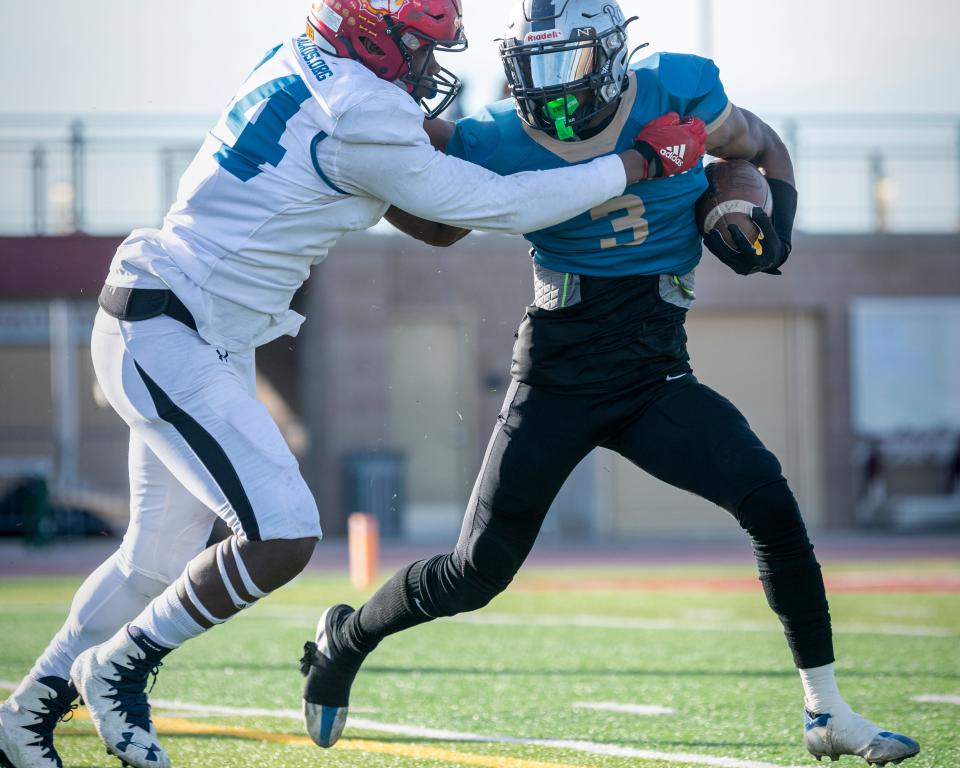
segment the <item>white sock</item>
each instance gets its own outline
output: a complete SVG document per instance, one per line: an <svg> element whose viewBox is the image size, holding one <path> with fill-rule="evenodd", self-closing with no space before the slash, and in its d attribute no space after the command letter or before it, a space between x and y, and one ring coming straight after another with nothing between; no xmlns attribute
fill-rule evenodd
<svg viewBox="0 0 960 768"><path fill-rule="evenodd" d="M149 639L161 646L171 649L177 648L187 641L204 633L207 629L196 622L187 611L178 594L178 585L189 581L186 571L159 596L148 604L139 615L129 623L142 630ZM223 619L214 619L196 600L195 604L204 616L216 624L223 623ZM187 593L192 592L192 587Z"/></svg>
<svg viewBox="0 0 960 768"><path fill-rule="evenodd" d="M841 695L836 682L834 663L819 667L799 670L804 692L805 708L810 712L816 714L824 713L839 714L850 709Z"/></svg>
<svg viewBox="0 0 960 768"><path fill-rule="evenodd" d="M130 624L143 631L148 638L159 645L171 649L177 648L187 641L204 633L207 629L196 622L187 611L178 595L181 590L199 614L213 625L224 623L228 619L214 616L199 599L189 575L189 564L179 578L145 608ZM268 594L258 589L252 579L240 554L236 537L231 537L217 545L216 556L219 576L235 607L241 611ZM226 565L228 558L236 565L241 584L233 584ZM246 601L240 594L241 589L252 598Z"/></svg>
<svg viewBox="0 0 960 768"><path fill-rule="evenodd" d="M151 599L163 591L165 584L132 570L119 549L86 579L75 595L67 619L33 667L27 677L35 680L46 677L54 677L69 680L71 666L76 657L86 649L104 642L141 611Z"/></svg>

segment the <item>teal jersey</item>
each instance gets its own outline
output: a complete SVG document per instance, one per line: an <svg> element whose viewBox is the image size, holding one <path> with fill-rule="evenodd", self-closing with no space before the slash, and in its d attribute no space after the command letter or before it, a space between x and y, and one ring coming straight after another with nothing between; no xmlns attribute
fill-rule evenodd
<svg viewBox="0 0 960 768"><path fill-rule="evenodd" d="M658 53L630 67L628 84L613 120L598 134L586 140L561 141L530 127L520 119L512 99L502 100L458 122L446 150L450 154L485 167L501 175L569 166L629 149L641 128L658 116L673 111L684 117L697 116L713 130L725 120L732 108L721 83L717 66L710 60L687 54ZM693 269L701 257L701 242L694 219L694 203L707 187L702 162L685 174L637 183L626 188L625 194L559 225L523 235L532 244L534 258L546 267L562 272L599 276L670 274L682 275Z"/></svg>

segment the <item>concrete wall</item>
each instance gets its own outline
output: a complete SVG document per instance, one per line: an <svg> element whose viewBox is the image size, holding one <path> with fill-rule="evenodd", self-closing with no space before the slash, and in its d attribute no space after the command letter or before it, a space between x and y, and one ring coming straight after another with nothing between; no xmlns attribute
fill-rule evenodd
<svg viewBox="0 0 960 768"><path fill-rule="evenodd" d="M440 516L430 525L454 527L506 389L515 329L532 292L529 257L522 239L473 235L449 250L436 250L401 237L363 234L347 237L315 272L296 299L296 307L309 317L298 339L282 338L258 353L261 369L309 430L309 443L301 467L317 495L327 533L343 533L342 456L350 451L408 449L422 419L428 435L446 435L439 448L411 451L418 476L410 482L422 514ZM739 404L782 458L812 520L831 528L851 527L858 484L851 463L856 437L851 429L849 307L853 298L871 296L907 297L960 296L960 236L800 236L784 276L737 277L707 254L698 272L698 302L689 319L692 356L699 375ZM68 297L92 301L116 244L116 238L0 238L0 302ZM0 456L36 450L52 436L47 355L43 344L32 350L22 347L0 349L0 373L6 398L0 407ZM608 533L657 530L623 511L633 480L612 484L588 470L580 473L581 497L595 499L585 513L597 520L584 528L578 518L585 510L568 505L552 524L563 530ZM88 414L83 404L84 422L107 442L82 457L82 476L112 489L125 484L122 425L109 413ZM723 528L722 512L691 510L679 530ZM436 386L427 403L410 404L406 392L416 389L418 379ZM446 347L442 367L424 372L434 344ZM452 471L457 477L446 485L424 475ZM86 356L80 353L80 382L88 379ZM440 487L453 497L442 503Z"/></svg>

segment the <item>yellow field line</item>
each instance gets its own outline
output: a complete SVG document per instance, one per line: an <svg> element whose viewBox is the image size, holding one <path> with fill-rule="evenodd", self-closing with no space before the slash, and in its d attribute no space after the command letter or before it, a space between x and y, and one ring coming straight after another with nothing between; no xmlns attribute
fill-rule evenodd
<svg viewBox="0 0 960 768"><path fill-rule="evenodd" d="M342 742L343 748L355 751L376 752L408 757L495 768L585 768L568 764L530 760L501 756L466 753L444 749L407 744L391 744L393 743L350 739Z"/></svg>
<svg viewBox="0 0 960 768"><path fill-rule="evenodd" d="M342 739L335 748L352 751L389 754L395 756L430 760L491 768L587 768L587 766L530 760L502 756L467 753L447 749L410 744L353 739ZM153 722L159 731L166 731L168 735L201 735L229 737L319 749L308 736L279 733L257 729L198 722L179 718L157 717ZM82 708L76 711L76 719L89 720L88 712Z"/></svg>

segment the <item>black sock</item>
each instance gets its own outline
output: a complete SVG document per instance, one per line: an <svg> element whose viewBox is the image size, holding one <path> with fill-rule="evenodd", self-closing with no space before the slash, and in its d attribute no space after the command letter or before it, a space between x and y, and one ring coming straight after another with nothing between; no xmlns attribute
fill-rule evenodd
<svg viewBox="0 0 960 768"><path fill-rule="evenodd" d="M173 650L160 645L150 639L142 629L130 623L127 631L129 636L140 649L144 652L145 656L143 664L154 666Z"/></svg>
<svg viewBox="0 0 960 768"><path fill-rule="evenodd" d="M339 636L340 645L352 652L365 655L373 650L384 637L435 619L416 604L422 602L420 583L421 573L428 565L445 556L439 556L429 560L418 561L400 570L388 581L358 610L347 618L341 626Z"/></svg>

